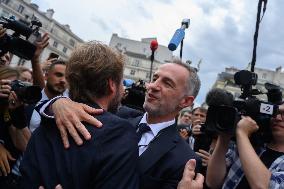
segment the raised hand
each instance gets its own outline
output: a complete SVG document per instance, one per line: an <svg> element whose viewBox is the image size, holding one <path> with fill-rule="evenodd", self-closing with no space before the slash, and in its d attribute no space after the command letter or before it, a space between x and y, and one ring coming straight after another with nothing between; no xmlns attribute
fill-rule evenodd
<svg viewBox="0 0 284 189"><path fill-rule="evenodd" d="M195 179L194 180L195 173L194 169L195 171L196 161L193 159L192 159L188 161L185 166L182 179L179 183L177 189L202 189L203 187L204 180L204 176L198 172Z"/></svg>

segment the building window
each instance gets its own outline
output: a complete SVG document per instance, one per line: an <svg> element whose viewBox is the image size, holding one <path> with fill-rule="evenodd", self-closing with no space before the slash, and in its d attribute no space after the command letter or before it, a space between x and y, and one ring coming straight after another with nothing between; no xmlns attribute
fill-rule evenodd
<svg viewBox="0 0 284 189"><path fill-rule="evenodd" d="M3 0L2 2L7 5L9 4L10 0Z"/></svg>
<svg viewBox="0 0 284 189"><path fill-rule="evenodd" d="M8 12L5 10L3 10L1 14L1 16L5 17L9 17L9 12Z"/></svg>
<svg viewBox="0 0 284 189"><path fill-rule="evenodd" d="M71 40L70 38L69 43L73 48L75 45L75 41L72 39Z"/></svg>
<svg viewBox="0 0 284 189"><path fill-rule="evenodd" d="M146 74L146 78L149 79L150 77L150 73L148 71Z"/></svg>
<svg viewBox="0 0 284 189"><path fill-rule="evenodd" d="M19 6L17 11L20 13L23 13L24 9L24 6L20 5Z"/></svg>
<svg viewBox="0 0 284 189"><path fill-rule="evenodd" d="M131 70L130 73L130 75L135 75L135 70Z"/></svg>
<svg viewBox="0 0 284 189"><path fill-rule="evenodd" d="M34 20L38 20L36 16L33 14L31 18L32 22Z"/></svg>
<svg viewBox="0 0 284 189"><path fill-rule="evenodd" d="M262 74L262 79L266 79L267 78L267 74L265 73Z"/></svg>
<svg viewBox="0 0 284 189"><path fill-rule="evenodd" d="M134 59L132 63L132 66L134 66L138 67L139 65L139 63L140 61L136 59Z"/></svg>
<svg viewBox="0 0 284 189"><path fill-rule="evenodd" d="M63 52L66 53L67 52L67 48L65 47L63 47Z"/></svg>
<svg viewBox="0 0 284 189"><path fill-rule="evenodd" d="M55 40L53 43L53 47L57 48L58 46L58 44Z"/></svg>
<svg viewBox="0 0 284 189"><path fill-rule="evenodd" d="M25 64L26 60L21 58L20 58L18 62L17 66L23 66Z"/></svg>

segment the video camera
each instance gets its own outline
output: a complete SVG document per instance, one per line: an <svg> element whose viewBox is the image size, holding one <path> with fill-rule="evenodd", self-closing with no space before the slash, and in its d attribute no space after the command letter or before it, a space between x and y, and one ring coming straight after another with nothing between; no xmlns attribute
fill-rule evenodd
<svg viewBox="0 0 284 189"><path fill-rule="evenodd" d="M220 133L226 133L234 135L235 133L236 126L240 119L242 115L249 116L257 122L260 127L258 131L253 138L255 137L259 139L261 138L262 142L266 142L270 140L271 134L270 126L269 126L271 118L276 116L278 112L278 106L282 101L282 93L279 86L272 84L266 82L265 87L267 89L267 93L264 93L256 89L252 89L252 85L256 85L257 81L257 74L247 70L243 70L235 73L234 78L236 84L240 85L242 92L240 99L232 101L232 106L228 105L219 105L209 106L207 114L207 118L205 124L208 131L213 131ZM256 96L262 94L266 94L269 100L266 102L259 100Z"/></svg>
<svg viewBox="0 0 284 189"><path fill-rule="evenodd" d="M1 25L2 23L3 28L9 29L14 31L15 32L11 35L6 34L1 38L0 39L0 57L4 55L5 53L9 52L19 57L27 60L31 60L33 57L36 49L35 42L40 40L41 36L40 32L39 34L39 29L42 25L41 21L35 20L31 21L31 23L27 23L23 21L17 21L13 16L9 17L11 18L1 17L0 22Z"/></svg>
<svg viewBox="0 0 284 189"><path fill-rule="evenodd" d="M125 98L122 99L122 105L128 106L128 107L143 111L144 112L143 106L145 98L146 87L145 86L145 81L141 80L140 80L137 82L132 84L131 87L127 88L126 91L127 94Z"/></svg>

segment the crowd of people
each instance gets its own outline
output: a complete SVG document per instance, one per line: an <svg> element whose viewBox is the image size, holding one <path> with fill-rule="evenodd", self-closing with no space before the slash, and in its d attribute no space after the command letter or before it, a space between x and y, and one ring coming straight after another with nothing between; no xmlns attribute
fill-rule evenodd
<svg viewBox="0 0 284 189"><path fill-rule="evenodd" d="M40 63L40 56L48 43L48 34L44 34L40 41L36 42L36 50L31 61L32 69L10 66L11 53L3 54L0 61L0 187L9 189L22 188L26 189L35 188L57 189L86 188L107 188L152 189L156 188L171 189L232 188L284 188L284 103L279 103L277 115L271 118L270 124L272 137L269 141L260 146L254 146L249 137L260 129L258 123L248 116L243 116L237 124L233 135L220 132L207 134L206 129L207 106L193 108L193 103L200 89L201 82L195 69L180 60L176 59L171 62L162 64L154 74L152 82L146 83L146 93L143 105L144 113L122 105L121 101L125 94L123 83L123 74L125 59L124 55L104 44L92 41L84 43L75 48L67 61L49 58L44 63ZM41 87L41 98L34 102L27 102L19 96L12 86L15 79ZM5 29L0 28L0 38L6 33Z"/></svg>

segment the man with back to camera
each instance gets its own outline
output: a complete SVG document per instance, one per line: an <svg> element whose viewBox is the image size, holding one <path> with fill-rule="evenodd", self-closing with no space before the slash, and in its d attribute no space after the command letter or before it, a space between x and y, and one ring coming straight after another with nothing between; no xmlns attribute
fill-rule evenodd
<svg viewBox="0 0 284 189"><path fill-rule="evenodd" d="M137 141L139 148L139 154L140 188L176 188L179 181L182 177L183 169L186 163L190 159L197 159L200 164L200 160L190 148L186 142L180 137L175 124L175 117L182 108L190 106L198 92L200 87L200 81L195 70L178 60L171 63L167 63L162 65L153 76L153 81L147 85L147 91L144 104L144 108L146 112L142 117L138 117L131 120L134 127L137 128L138 134L142 130L141 128L145 129L142 135L141 140ZM52 105L58 123L62 123L58 127L60 128L65 147L68 147L68 139L63 137L68 135L62 124L72 128L71 136L73 137L77 144L81 144L82 142L73 126L81 131L85 138L89 139L89 133L82 129L79 119L84 118L84 120L93 124L97 124L96 120L85 112L86 105L74 103L67 99L59 99ZM43 106L41 112L45 111ZM89 113L94 110L88 110Z"/></svg>
<svg viewBox="0 0 284 189"><path fill-rule="evenodd" d="M119 188L123 189L127 188L132 189L138 188L137 160L138 156L138 149L136 144L137 138L134 128L126 121L110 113L116 111L123 93L122 81L123 69L123 62L122 55L116 52L105 45L93 42L88 42L75 49L72 54L67 64L66 71L66 77L69 83L70 89L69 93L71 98L75 101L85 103L95 108L101 108L105 111L96 118L104 124L104 127L98 128L85 123L85 127L92 134L92 139L88 141L82 146L78 146L73 142L68 150L65 150L61 141L59 132L55 125L54 120L42 119L42 125L33 133L24 156L21 167L21 172L23 176L22 183L22 188L37 188L41 185L48 189L54 188L59 182L64 189L78 188L98 188L102 189ZM98 82L89 82L94 80Z"/></svg>
<svg viewBox="0 0 284 189"><path fill-rule="evenodd" d="M206 180L207 185L212 188L236 189L255 188L283 188L284 184L284 104L279 106L279 111L276 117L271 120L270 126L272 130L272 140L267 145L263 146L259 149L254 149L249 139L252 133L256 132L259 128L256 122L249 117L244 117L238 122L236 130L236 146L232 146L235 148L229 149L230 136L226 134L219 134L216 146L208 165Z"/></svg>

